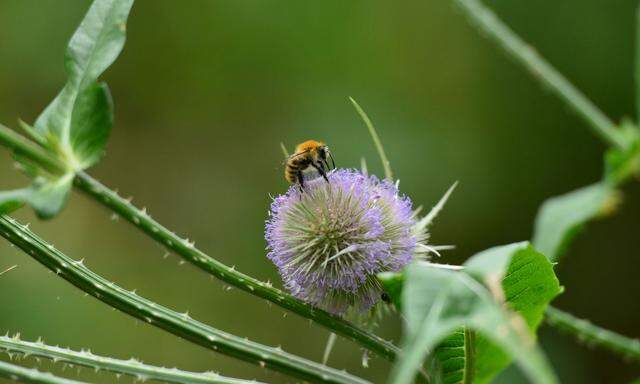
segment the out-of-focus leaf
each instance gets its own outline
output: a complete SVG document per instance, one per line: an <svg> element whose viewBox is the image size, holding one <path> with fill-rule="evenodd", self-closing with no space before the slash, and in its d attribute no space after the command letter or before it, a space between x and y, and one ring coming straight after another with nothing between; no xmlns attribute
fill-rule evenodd
<svg viewBox="0 0 640 384"><path fill-rule="evenodd" d="M424 263L415 264L408 268L404 274L382 273L380 278L394 303L402 302L407 325L404 339L406 345L415 355L401 367L395 368L392 382L409 382L411 378L411 371L420 366L428 353L432 350L439 382L446 383L483 383L488 381L515 359L534 382L554 382L554 377L540 352L534 347L535 331L541 322L543 311L551 300L561 291L550 262L527 243L519 243L486 250L469 259L464 272L455 272Z"/></svg>
<svg viewBox="0 0 640 384"><path fill-rule="evenodd" d="M64 205L72 185L74 175L70 173L57 178L49 179L40 176L36 178L29 188L0 192L0 214L7 214L21 207L25 204L29 204L40 218L45 219L51 218L61 211Z"/></svg>
<svg viewBox="0 0 640 384"><path fill-rule="evenodd" d="M547 256L549 260L554 261L565 252L572 239L582 228L586 222L610 212L616 206L619 196L616 190L609 183L601 182L546 200L542 205L536 217L534 228L533 245L542 253Z"/></svg>
<svg viewBox="0 0 640 384"><path fill-rule="evenodd" d="M28 201L29 205L33 208L40 219L48 219L53 217L61 211L65 204L73 183L74 174L68 174L56 179L50 180L42 178L36 178L31 188L31 192Z"/></svg>
<svg viewBox="0 0 640 384"><path fill-rule="evenodd" d="M114 61L124 47L126 22L133 0L95 0L69 43L65 57L65 68L69 78L63 89L37 119L34 127L40 136L45 137L51 148L56 150L72 169L83 169L95 163L101 157L112 123L112 114L109 94L105 86L97 84L97 79Z"/></svg>
<svg viewBox="0 0 640 384"><path fill-rule="evenodd" d="M610 184L615 185L619 185L623 183L631 177L640 175L640 131L637 126L628 120L624 120L619 128L627 142L627 147L623 149L612 148L605 154L605 176L604 180Z"/></svg>
<svg viewBox="0 0 640 384"><path fill-rule="evenodd" d="M621 197L615 188L630 177L640 175L640 132L636 126L628 121L624 121L618 129L627 146L623 149L610 149L605 156L605 173L602 181L565 194L547 199L540 208L536 217L534 228L533 243L536 249L547 256L552 261L557 260L566 250L571 241L587 222L610 213L615 209Z"/></svg>
<svg viewBox="0 0 640 384"><path fill-rule="evenodd" d="M28 198L30 193L30 189L21 189L17 190L5 191L0 191L0 214L6 214L18 209L24 205Z"/></svg>

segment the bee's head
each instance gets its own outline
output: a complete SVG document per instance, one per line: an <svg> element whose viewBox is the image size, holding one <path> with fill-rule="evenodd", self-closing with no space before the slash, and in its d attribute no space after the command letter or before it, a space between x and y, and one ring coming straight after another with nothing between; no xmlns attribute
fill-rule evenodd
<svg viewBox="0 0 640 384"><path fill-rule="evenodd" d="M318 156L322 159L327 159L329 153L329 149L328 146L323 144L324 145L320 145L317 149Z"/></svg>
<svg viewBox="0 0 640 384"><path fill-rule="evenodd" d="M319 146L317 150L318 152L318 156L327 164L327 168L328 166L327 160L330 158L332 162L332 168L335 168L335 163L334 161L331 153L328 146L323 144L323 145Z"/></svg>

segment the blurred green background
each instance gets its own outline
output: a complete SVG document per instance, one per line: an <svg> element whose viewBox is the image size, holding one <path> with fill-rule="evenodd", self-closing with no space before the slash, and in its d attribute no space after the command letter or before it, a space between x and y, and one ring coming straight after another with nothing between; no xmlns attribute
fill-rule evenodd
<svg viewBox="0 0 640 384"><path fill-rule="evenodd" d="M544 199L596 181L601 176L604 145L564 105L473 29L449 1L196 1L140 0L133 6L125 51L105 76L115 99L116 120L106 157L90 173L147 209L153 216L219 260L255 277L280 283L277 273L265 256L263 230L271 195L285 191L279 142L292 146L310 137L330 144L340 167L356 167L364 155L372 171L382 173L374 148L347 96L353 96L373 118L403 189L417 205L431 206L456 179L461 184L433 228L433 244L456 244L440 261L454 264L487 247L530 238L535 211ZM319 360L328 334L325 330L237 290L224 291L224 285L172 255L163 260L165 250L84 196L74 193L65 211L51 222L40 222L26 208L16 215L70 256L86 259L86 265L128 289L224 330ZM0 333L19 331L26 340L36 339L123 358L136 357L146 362L280 383L296 380L212 353L128 317L83 294L2 240L0 244L0 270L16 263L19 267L0 278ZM633 113L633 41L635 0L508 1L496 0L486 3L616 121ZM624 203L618 214L588 226L556 270L566 290L554 304L620 333L640 337L639 250L640 183L626 186ZM0 121L13 127L18 117L31 123L64 84L63 50L89 5L87 0L0 0ZM564 335L543 327L540 340L564 383L626 383L640 375L640 369L608 354L580 346ZM374 359L367 370L361 366L361 351L352 343L340 339L329 363L382 384L390 365L381 359ZM25 185L26 179L14 170L8 153L0 152L0 189ZM115 382L115 376L85 369L61 374L101 383ZM396 341L400 334L400 321L389 317L377 333ZM502 375L501 382L522 382L514 368ZM42 362L42 367L61 373L61 367Z"/></svg>

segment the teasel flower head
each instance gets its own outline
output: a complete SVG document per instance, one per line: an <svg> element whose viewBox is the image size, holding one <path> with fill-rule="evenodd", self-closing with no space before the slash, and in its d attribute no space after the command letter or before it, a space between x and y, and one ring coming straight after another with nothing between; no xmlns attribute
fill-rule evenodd
<svg viewBox="0 0 640 384"><path fill-rule="evenodd" d="M425 225L421 225L417 219L410 199L400 194L397 184L355 170L337 169L328 174L329 183L322 178L305 181L304 192L295 184L284 194L276 197L271 204L270 215L266 225L266 237L269 252L268 257L277 267L286 287L295 297L337 315L343 315L348 312L364 313L380 301L383 291L376 274L382 272L400 270L417 256L426 255L431 250L426 244L428 237Z"/></svg>

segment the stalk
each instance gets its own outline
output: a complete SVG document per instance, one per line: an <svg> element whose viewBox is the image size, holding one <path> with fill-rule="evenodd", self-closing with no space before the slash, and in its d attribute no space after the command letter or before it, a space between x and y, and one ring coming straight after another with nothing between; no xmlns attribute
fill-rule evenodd
<svg viewBox="0 0 640 384"><path fill-rule="evenodd" d="M320 383L341 383L348 384L355 383L362 384L368 382L343 371L339 371L285 352L281 349L266 346L241 338L206 325L189 317L188 313L180 314L126 290L90 270L84 266L82 260L76 261L65 255L8 216L0 215L0 234L42 264L83 291L97 298L110 306L175 335L212 350L311 382Z"/></svg>
<svg viewBox="0 0 640 384"><path fill-rule="evenodd" d="M24 356L33 356L45 358L56 362L60 361L77 366L81 366L121 374L129 375L140 381L155 380L173 383L204 384L260 384L259 382L225 377L212 372L198 373L180 370L176 368L169 368L146 365L135 359L121 360L92 354L89 350L76 351L45 344L40 340L33 342L23 341L16 337L0 336L0 350L4 350L10 354L18 353Z"/></svg>
<svg viewBox="0 0 640 384"><path fill-rule="evenodd" d="M367 349L393 362L399 349L391 343L347 321L301 301L285 292L272 287L270 283L262 282L225 265L196 248L194 244L180 237L156 221L144 210L140 210L131 203L81 170L76 175L74 185L98 202L132 224L148 236L165 247L201 269L230 285L261 298L265 299L283 308L326 327L332 332L355 342ZM43 166L48 163L54 173L65 173L64 166L50 155L39 156L40 147L0 124L0 143L9 148L18 150L21 155Z"/></svg>
<svg viewBox="0 0 640 384"><path fill-rule="evenodd" d="M35 369L30 369L0 361L0 377L2 377L12 381L17 381L25 383L52 384L86 384L83 382L61 378L45 372L41 372Z"/></svg>
<svg viewBox="0 0 640 384"><path fill-rule="evenodd" d="M568 313L550 306L546 310L546 314L545 321L552 326L570 334L580 341L588 345L598 347L607 350L628 360L633 360L640 363L640 340L627 337L597 326L586 320L580 319Z"/></svg>
<svg viewBox="0 0 640 384"><path fill-rule="evenodd" d="M484 35L504 49L508 55L514 59L532 73L533 77L540 81L577 113L583 120L587 122L594 132L608 144L622 149L626 147L626 142L620 131L616 129L614 123L593 103L529 45L496 16L494 12L477 0L456 0L454 1L480 31Z"/></svg>
<svg viewBox="0 0 640 384"><path fill-rule="evenodd" d="M225 265L196 248L194 244L180 237L153 219L145 212L140 210L128 201L84 172L80 172L76 175L75 186L135 226L157 242L179 255L186 260L228 284L273 303L298 314L326 327L333 332L358 343L364 347L392 361L398 350L394 345L369 332L359 328L351 323L320 309L314 307L276 288L272 287L270 283L265 283Z"/></svg>
<svg viewBox="0 0 640 384"><path fill-rule="evenodd" d="M58 175L66 173L66 168L64 164L56 158L49 152L42 147L35 144L26 138L5 126L0 123L0 141L8 148L15 152L16 154L24 156L35 162L48 172Z"/></svg>

